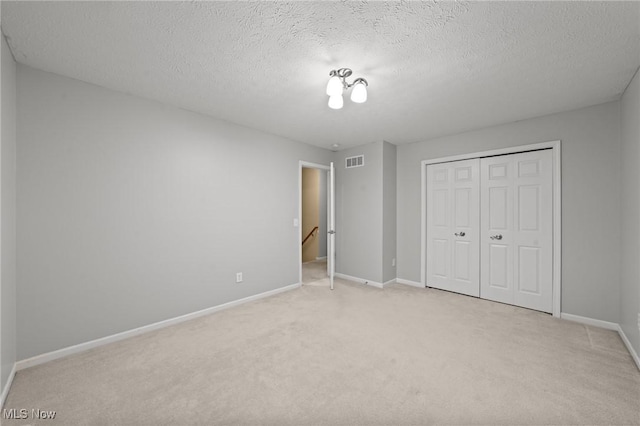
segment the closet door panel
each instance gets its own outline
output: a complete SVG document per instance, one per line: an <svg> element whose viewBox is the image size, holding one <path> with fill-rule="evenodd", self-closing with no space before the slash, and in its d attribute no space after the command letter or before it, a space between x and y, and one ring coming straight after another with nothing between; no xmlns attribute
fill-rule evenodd
<svg viewBox="0 0 640 426"><path fill-rule="evenodd" d="M516 305L546 312L552 312L552 237L553 233L552 226L552 150L542 150L516 154L484 158L481 161L481 274L480 297L487 299Z"/></svg>
<svg viewBox="0 0 640 426"><path fill-rule="evenodd" d="M508 248L505 244L489 244L489 251L488 255L489 259L487 271L488 273L488 282L489 288L499 291L509 291L511 282L509 278L509 270L508 265L510 257ZM483 297L486 296L484 290L482 293Z"/></svg>
<svg viewBox="0 0 640 426"><path fill-rule="evenodd" d="M468 160L427 166L427 267L426 278L427 286L474 296L479 295L479 180L479 159Z"/></svg>
<svg viewBox="0 0 640 426"><path fill-rule="evenodd" d="M509 186L505 183L501 184L503 185L490 187L488 190L488 210L489 229L505 231L508 229L509 223L507 211L507 207L509 195Z"/></svg>
<svg viewBox="0 0 640 426"><path fill-rule="evenodd" d="M439 278L446 281L449 277L448 268L449 270L449 241L441 239L434 238L432 247L433 257L433 263L431 264L432 282L437 282Z"/></svg>
<svg viewBox="0 0 640 426"><path fill-rule="evenodd" d="M451 220L451 204L450 200L451 172L449 165L440 164L427 167L427 266L427 286L439 288L445 287L451 279L450 272L450 265L452 236L450 231L452 227Z"/></svg>
<svg viewBox="0 0 640 426"><path fill-rule="evenodd" d="M514 299L513 290L513 252L512 248L513 228L513 188L512 184L513 172L513 165L510 156L481 158L481 242L480 246L481 254L481 298L507 303L513 303Z"/></svg>
<svg viewBox="0 0 640 426"><path fill-rule="evenodd" d="M517 305L545 312L552 312L553 262L553 202L552 189L553 175L551 150L542 150L513 155L514 168L517 172L513 183L516 200L514 207L515 235L515 250L514 301Z"/></svg>

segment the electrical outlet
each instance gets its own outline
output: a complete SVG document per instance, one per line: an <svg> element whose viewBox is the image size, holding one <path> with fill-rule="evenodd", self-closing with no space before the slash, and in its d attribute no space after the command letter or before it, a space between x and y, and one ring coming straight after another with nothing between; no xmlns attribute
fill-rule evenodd
<svg viewBox="0 0 640 426"><path fill-rule="evenodd" d="M236 283L241 283L243 280L243 276L242 272L240 272L236 274Z"/></svg>
<svg viewBox="0 0 640 426"><path fill-rule="evenodd" d="M640 332L640 313L638 313L638 328Z"/></svg>
<svg viewBox="0 0 640 426"><path fill-rule="evenodd" d="M392 267L395 267L396 265L396 260L394 257L392 260Z"/></svg>

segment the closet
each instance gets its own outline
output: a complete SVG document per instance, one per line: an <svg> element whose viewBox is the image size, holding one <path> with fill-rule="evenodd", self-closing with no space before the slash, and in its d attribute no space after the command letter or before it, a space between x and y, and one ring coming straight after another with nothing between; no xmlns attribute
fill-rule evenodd
<svg viewBox="0 0 640 426"><path fill-rule="evenodd" d="M426 165L426 286L552 313L553 304L553 158L551 149L526 152Z"/></svg>

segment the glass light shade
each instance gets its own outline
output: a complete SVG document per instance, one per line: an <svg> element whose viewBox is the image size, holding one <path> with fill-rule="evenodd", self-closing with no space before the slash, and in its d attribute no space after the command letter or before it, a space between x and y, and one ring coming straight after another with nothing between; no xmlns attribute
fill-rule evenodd
<svg viewBox="0 0 640 426"><path fill-rule="evenodd" d="M343 86L342 82L339 77L335 76L334 76L329 79L327 86L326 92L328 96L335 96L340 95L342 94Z"/></svg>
<svg viewBox="0 0 640 426"><path fill-rule="evenodd" d="M351 95L351 100L356 103L362 103L366 102L367 98L367 92L366 85L363 83L359 82L353 86L353 89Z"/></svg>
<svg viewBox="0 0 640 426"><path fill-rule="evenodd" d="M330 97L328 102L328 106L333 109L341 109L343 106L343 99L342 95L335 95Z"/></svg>

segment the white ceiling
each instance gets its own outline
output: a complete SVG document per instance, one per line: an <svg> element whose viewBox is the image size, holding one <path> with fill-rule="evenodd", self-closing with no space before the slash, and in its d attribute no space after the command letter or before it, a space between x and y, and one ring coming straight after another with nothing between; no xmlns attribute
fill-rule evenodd
<svg viewBox="0 0 640 426"><path fill-rule="evenodd" d="M175 2L2 2L2 28L18 63L174 105L278 135L327 148L336 142L343 148L381 140L402 144L618 99L640 64L640 2ZM355 105L346 98L343 110L329 110L325 90L330 69L352 67L355 77L364 76L369 82L369 102Z"/></svg>

